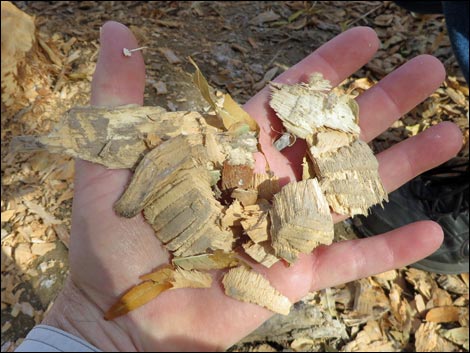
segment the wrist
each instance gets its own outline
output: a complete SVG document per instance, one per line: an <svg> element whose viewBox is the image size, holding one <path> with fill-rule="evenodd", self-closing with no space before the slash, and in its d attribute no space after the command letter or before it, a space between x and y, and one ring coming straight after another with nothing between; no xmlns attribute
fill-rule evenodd
<svg viewBox="0 0 470 353"><path fill-rule="evenodd" d="M69 278L64 287L56 299L51 309L42 322L42 324L55 327L82 339L93 345L103 351L125 351L129 352L137 350L127 332L114 322L104 320L103 315L103 310L99 308L96 304L89 300L86 296Z"/></svg>

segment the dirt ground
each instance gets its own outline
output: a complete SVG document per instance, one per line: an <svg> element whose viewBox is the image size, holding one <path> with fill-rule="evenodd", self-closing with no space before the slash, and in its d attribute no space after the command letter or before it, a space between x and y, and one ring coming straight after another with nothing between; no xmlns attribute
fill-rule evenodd
<svg viewBox="0 0 470 353"><path fill-rule="evenodd" d="M436 92L370 144L378 152L439 122L449 120L459 125L464 133L467 149L460 154L468 156L468 90L450 46L443 15L413 15L390 2L359 1L337 2L120 2L16 1L16 6L34 17L41 43L39 49L44 70L36 72L25 102L4 105L2 82L1 157L2 184L1 219L2 258L1 351L12 351L35 324L39 323L53 302L68 273L67 252L73 191L73 161L67 157L41 152L14 155L8 149L13 136L47 133L64 112L74 105L88 105L91 80L99 49L99 28L108 20L119 21L131 28L142 46L148 46L144 53L147 70L145 105L159 105L169 110L199 110L204 104L187 74L195 71L187 59L190 55L198 64L212 86L243 104L268 82L333 37L354 26L370 26L378 33L382 46L372 61L344 82L344 89L360 94L403 63L420 54L433 54L444 63L448 77ZM275 316L252 334L229 349L233 351L461 351L468 350L468 273L460 275L437 275L407 267L311 294L297 304L288 317ZM349 221L335 226L336 241L357 237Z"/></svg>

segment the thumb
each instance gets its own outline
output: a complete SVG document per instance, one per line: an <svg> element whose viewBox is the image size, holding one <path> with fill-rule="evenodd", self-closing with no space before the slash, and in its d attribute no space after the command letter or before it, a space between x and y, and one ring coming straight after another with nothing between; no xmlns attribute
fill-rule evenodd
<svg viewBox="0 0 470 353"><path fill-rule="evenodd" d="M91 105L98 106L116 106L134 103L142 105L145 82L145 68L143 58L140 51L133 52L131 57L123 56L123 48L131 49L137 47L137 41L131 31L125 26L117 22L110 21L104 24L100 32L100 52L92 82L91 93ZM112 176L114 186L121 183L125 185L129 176L129 170L116 170L110 171L102 166L92 163L77 159L75 166L75 189L79 190L91 183L99 189L109 183L109 177Z"/></svg>

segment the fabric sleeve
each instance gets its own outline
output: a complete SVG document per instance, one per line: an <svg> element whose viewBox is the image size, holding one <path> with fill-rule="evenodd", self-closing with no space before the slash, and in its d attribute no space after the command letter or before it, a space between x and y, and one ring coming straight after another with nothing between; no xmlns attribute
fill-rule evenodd
<svg viewBox="0 0 470 353"><path fill-rule="evenodd" d="M17 348L14 352L101 352L100 350L82 339L54 327L45 325L37 325L28 334L23 342Z"/></svg>

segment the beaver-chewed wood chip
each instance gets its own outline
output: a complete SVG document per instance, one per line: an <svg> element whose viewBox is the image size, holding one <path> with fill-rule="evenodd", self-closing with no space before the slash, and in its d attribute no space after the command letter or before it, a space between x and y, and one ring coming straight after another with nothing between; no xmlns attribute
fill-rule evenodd
<svg viewBox="0 0 470 353"><path fill-rule="evenodd" d="M250 238L254 243L259 243L268 240L269 232L269 210L271 209L271 205L266 201L262 199L258 204L252 205L244 207L242 215L242 219L240 222L242 226L244 231Z"/></svg>
<svg viewBox="0 0 470 353"><path fill-rule="evenodd" d="M222 282L224 286L226 295L241 301L252 303L262 306L274 312L285 315L289 314L292 304L289 299L280 293L271 285L269 281L260 274L243 266L239 266L228 271L223 278Z"/></svg>
<svg viewBox="0 0 470 353"><path fill-rule="evenodd" d="M265 267L269 268L280 260L274 255L274 251L268 242L256 243L250 240L242 245L242 246L247 254L252 258Z"/></svg>
<svg viewBox="0 0 470 353"><path fill-rule="evenodd" d="M271 229L272 245L275 251L276 256L284 259L290 263L295 262L299 253L309 253L317 246L321 244L331 245L334 234L333 223L328 204L316 179L309 179L294 183L290 183L283 187L279 193L274 196L273 207L271 211Z"/></svg>
<svg viewBox="0 0 470 353"><path fill-rule="evenodd" d="M204 153L204 149L200 146L190 146L185 136L180 135L161 144L145 155L145 156L136 168L133 178L120 199L115 203L114 208L118 215L131 218L141 211L150 203L156 199L156 194L167 185L171 184L181 170L191 170L202 164L207 163L207 157ZM210 184L210 173L201 172L202 182Z"/></svg>
<svg viewBox="0 0 470 353"><path fill-rule="evenodd" d="M270 104L282 121L286 129L298 137L306 139L308 147L308 155L312 160L315 167L315 175L319 180L322 191L326 194L328 202L333 210L338 213L352 216L356 214L367 214L368 208L387 199L387 195L378 173L378 162L367 144L359 140L359 108L355 100L349 95L339 95L330 91L331 87L329 82L319 73L314 73L309 82L293 85L271 84L272 96ZM304 177L311 175L308 164L305 164Z"/></svg>
<svg viewBox="0 0 470 353"><path fill-rule="evenodd" d="M258 197L258 193L255 189L250 189L246 190L241 188L237 188L232 191L231 197L238 200L243 206L247 206L254 205L256 202Z"/></svg>
<svg viewBox="0 0 470 353"><path fill-rule="evenodd" d="M207 125L201 115L196 112L166 112L162 107L143 107L135 105L126 105L118 107L75 107L68 111L49 135L40 137L28 136L19 136L12 140L11 149L18 152L40 150L46 149L53 153L63 153L70 156L101 164L108 168L134 168L142 157L149 149L147 136L157 135L158 139L154 138L151 140L162 141L181 134L192 136L196 139L195 144L202 142L201 130Z"/></svg>
<svg viewBox="0 0 470 353"><path fill-rule="evenodd" d="M332 92L328 93L331 88L329 81L324 79L320 73L316 73L311 76L309 83L302 83L294 85L289 85L277 83L271 83L271 98L270 105L277 113L287 131L301 138L305 139L313 134L317 128L326 127L358 136L360 131L358 124L357 126L358 117L357 113L358 109L357 103L347 95L339 96Z"/></svg>
<svg viewBox="0 0 470 353"><path fill-rule="evenodd" d="M172 287L171 289L186 288L210 288L212 284L212 278L210 274L202 272L195 270L187 270L180 268L176 268L174 271L173 277L171 281Z"/></svg>
<svg viewBox="0 0 470 353"><path fill-rule="evenodd" d="M222 211L222 206L214 197L208 181L205 177L207 171L201 167L179 172L166 186L156 190L154 201L144 208L144 215L155 231L156 235L175 256L187 256L201 254L209 250L222 250L228 252L232 250L233 237L232 233L221 229L218 224L218 220Z"/></svg>
<svg viewBox="0 0 470 353"><path fill-rule="evenodd" d="M320 180L320 186L325 195L328 202L334 212L351 216L357 214L367 214L369 207L388 199L387 194L383 186L378 173L378 162L368 145L364 141L356 140L352 144L340 148L336 151L322 154L321 157L314 158L313 162L315 171L317 176Z"/></svg>
<svg viewBox="0 0 470 353"><path fill-rule="evenodd" d="M218 250L213 253L208 253L197 255L185 257L176 257L171 260L174 265L187 270L204 270L204 271L228 268L237 266L241 263L234 252L225 252Z"/></svg>

